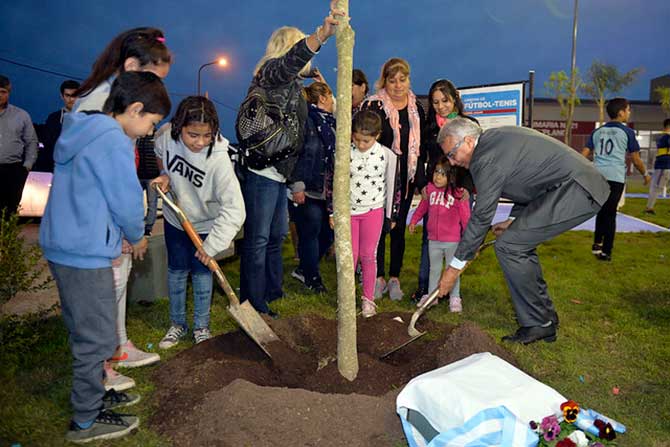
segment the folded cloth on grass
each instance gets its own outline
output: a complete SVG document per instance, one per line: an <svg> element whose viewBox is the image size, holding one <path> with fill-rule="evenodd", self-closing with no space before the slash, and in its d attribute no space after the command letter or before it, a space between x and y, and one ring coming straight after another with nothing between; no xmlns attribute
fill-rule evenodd
<svg viewBox="0 0 670 447"><path fill-rule="evenodd" d="M475 447L479 446L530 447L537 445L538 437L529 427L529 422L552 414L561 415L560 406L567 399L550 387L540 382L491 353L479 353L412 379L399 394L396 403L396 410L401 419L406 436L411 447Z"/></svg>

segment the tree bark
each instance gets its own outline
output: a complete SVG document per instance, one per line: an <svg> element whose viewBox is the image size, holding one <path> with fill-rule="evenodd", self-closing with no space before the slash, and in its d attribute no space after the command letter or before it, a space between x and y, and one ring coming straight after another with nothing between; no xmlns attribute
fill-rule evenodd
<svg viewBox="0 0 670 447"><path fill-rule="evenodd" d="M573 34L572 47L570 86L569 92L568 115L566 121L565 144L571 145L572 139L572 126L574 113L576 93L576 48L577 30L578 8L578 0L574 0Z"/></svg>
<svg viewBox="0 0 670 447"><path fill-rule="evenodd" d="M349 179L350 167L351 133L352 80L354 33L347 20L340 18L336 35L338 58L336 133L336 148L333 190L334 223L336 258L338 305L338 344L337 353L338 369L341 375L351 382L356 379L359 370L356 333L356 294L351 237L350 202L350 184ZM348 13L348 0L337 0L337 8Z"/></svg>

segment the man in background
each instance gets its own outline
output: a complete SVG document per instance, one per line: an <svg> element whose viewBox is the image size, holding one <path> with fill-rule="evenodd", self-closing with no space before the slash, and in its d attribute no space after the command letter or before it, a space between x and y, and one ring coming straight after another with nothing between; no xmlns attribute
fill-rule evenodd
<svg viewBox="0 0 670 447"><path fill-rule="evenodd" d="M53 172L54 168L54 162L53 153L56 142L60 135L64 116L71 111L77 97L75 93L80 84L76 81L72 80L67 80L60 84L60 95L64 105L61 109L50 114L40 132L40 141L44 147L39 150L37 160L34 167L34 171L47 172Z"/></svg>
<svg viewBox="0 0 670 447"><path fill-rule="evenodd" d="M0 75L0 214L4 216L16 212L19 205L27 177L37 157L37 146L38 142L31 118L27 112L8 103L11 91L11 82L6 76Z"/></svg>

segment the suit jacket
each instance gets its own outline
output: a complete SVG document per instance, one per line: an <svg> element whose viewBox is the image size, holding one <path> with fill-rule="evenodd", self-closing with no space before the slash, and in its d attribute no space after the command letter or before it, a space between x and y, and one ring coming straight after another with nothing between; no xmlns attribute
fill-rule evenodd
<svg viewBox="0 0 670 447"><path fill-rule="evenodd" d="M522 127L506 126L485 131L480 137L472 156L469 167L477 192L476 204L466 230L455 254L455 258L464 261L472 259L483 241L495 215L498 201L502 197L513 201L514 205L510 216L514 217L520 214L525 206L534 200L541 200L544 194L564 183L574 181L597 203L602 206L609 196L609 185L605 179L586 158L571 148L555 139L534 130ZM560 222L571 216L571 197L565 197L558 205L558 209L536 222L538 227Z"/></svg>

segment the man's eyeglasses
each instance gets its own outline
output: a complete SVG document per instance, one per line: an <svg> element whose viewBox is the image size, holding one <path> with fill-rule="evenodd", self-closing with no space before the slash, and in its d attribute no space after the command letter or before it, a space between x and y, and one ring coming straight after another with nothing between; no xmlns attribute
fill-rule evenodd
<svg viewBox="0 0 670 447"><path fill-rule="evenodd" d="M457 149L463 144L464 140L465 139L461 139L447 154L446 152L446 157L449 159L454 159L456 154Z"/></svg>

